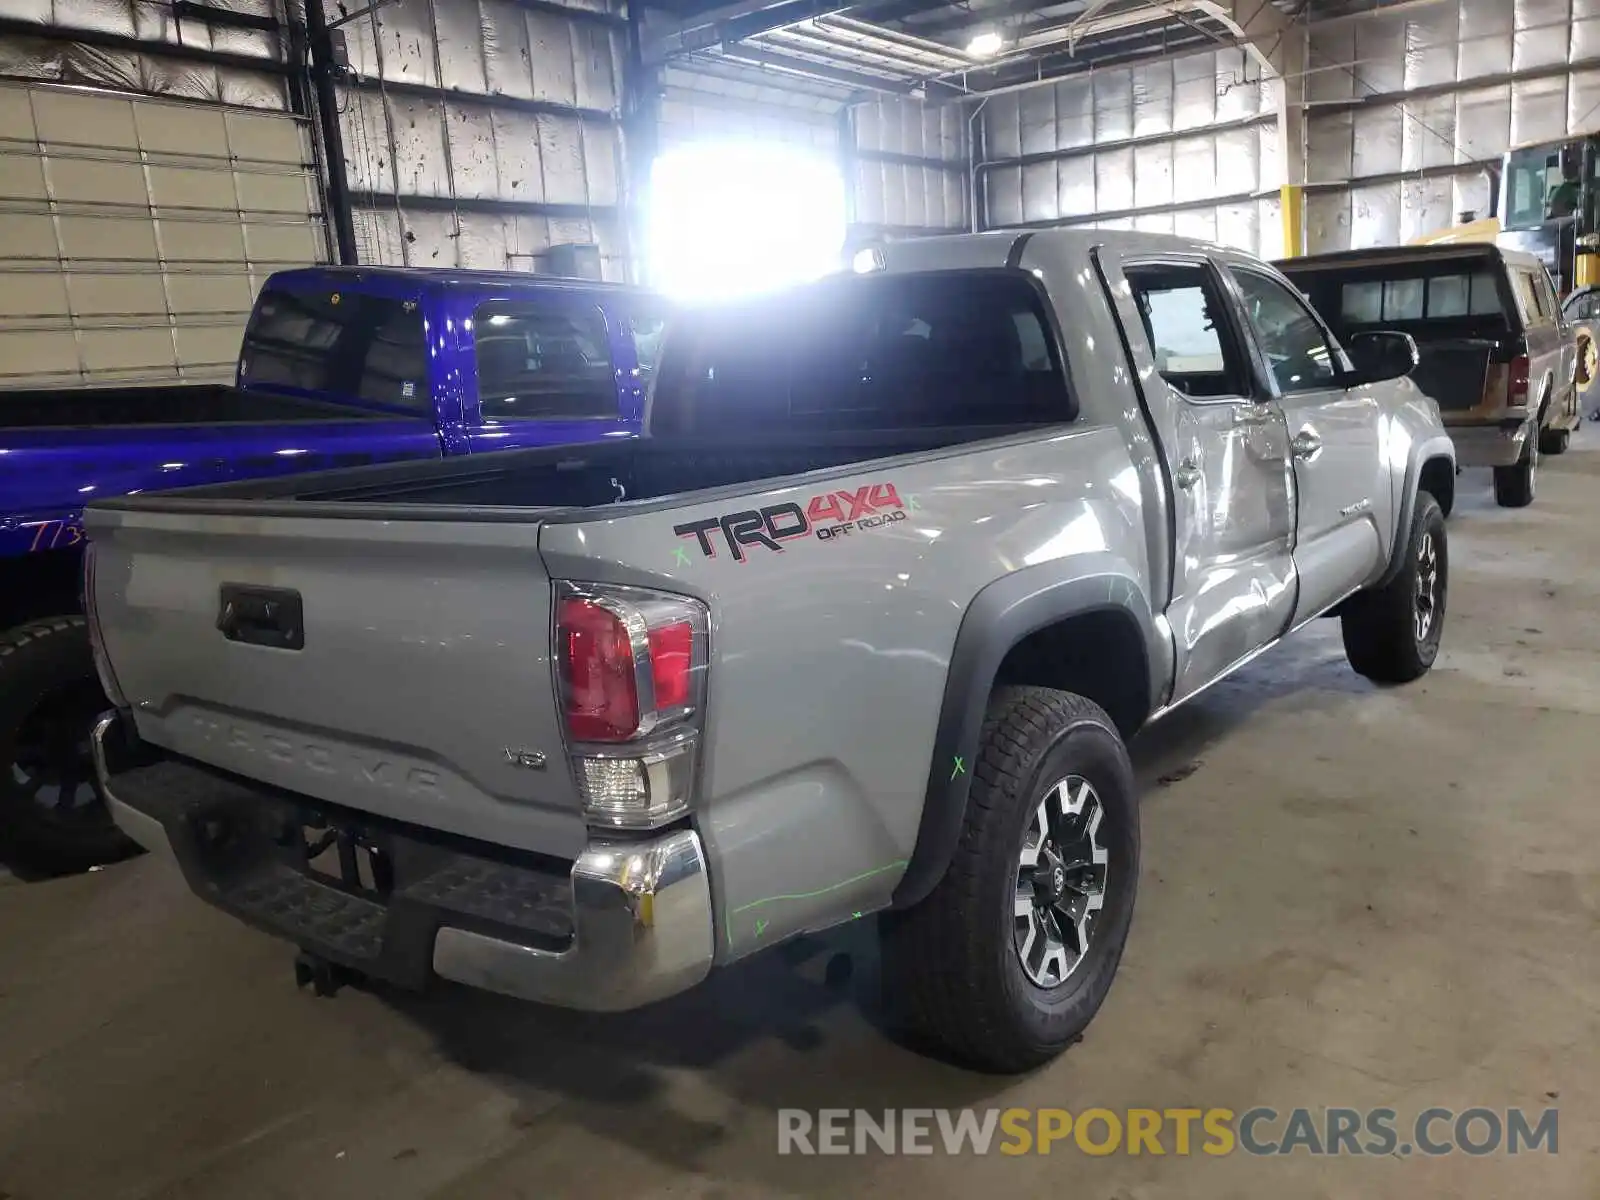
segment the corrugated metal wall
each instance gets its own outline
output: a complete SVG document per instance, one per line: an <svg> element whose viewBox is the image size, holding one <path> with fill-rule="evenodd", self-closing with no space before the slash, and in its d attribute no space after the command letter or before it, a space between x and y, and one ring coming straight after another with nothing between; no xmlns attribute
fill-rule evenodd
<svg viewBox="0 0 1600 1200"><path fill-rule="evenodd" d="M1282 238L1277 191L1283 180L1276 115L1281 80L1263 78L1260 66L1242 49L1222 49L1119 68L1090 71L1060 81L990 98L981 109L980 216L984 228L1082 225L1167 232L1211 238L1269 256L1278 253Z"/></svg>
<svg viewBox="0 0 1600 1200"><path fill-rule="evenodd" d="M1395 243L1452 224L1463 209L1489 216L1489 182L1482 168L1511 146L1600 127L1600 0L1437 0L1312 25L1306 90L1309 193L1306 214L1308 249L1315 251Z"/></svg>
<svg viewBox="0 0 1600 1200"><path fill-rule="evenodd" d="M853 234L862 235L910 236L963 230L969 227L968 125L967 112L957 104L929 105L913 100L883 98L855 106L851 113L852 144L846 149L847 168L854 201Z"/></svg>
<svg viewBox="0 0 1600 1200"><path fill-rule="evenodd" d="M288 95L279 60L279 35L258 29L216 28L194 19L179 21L168 6L140 0L0 0L0 74L18 78L89 86L264 109L288 110ZM279 15L273 0L229 0L225 8L243 16L271 19ZM193 60L192 51L214 52L231 60L227 65Z"/></svg>
<svg viewBox="0 0 1600 1200"><path fill-rule="evenodd" d="M340 117L362 262L523 270L543 270L552 243L598 242L607 278L624 278L628 251L620 209L623 173L618 121L622 88L621 24L596 0L565 14L548 5L524 8L508 0L397 0L346 27L353 78L341 91Z"/></svg>

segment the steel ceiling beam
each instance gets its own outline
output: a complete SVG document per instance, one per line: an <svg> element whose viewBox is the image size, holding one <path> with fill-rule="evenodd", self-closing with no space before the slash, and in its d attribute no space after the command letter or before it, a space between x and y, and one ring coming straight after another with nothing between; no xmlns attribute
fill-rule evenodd
<svg viewBox="0 0 1600 1200"><path fill-rule="evenodd" d="M913 81L847 70L768 50L762 47L741 44L722 48L722 56L734 61L768 67L828 81L858 89L898 95L910 94L918 85Z"/></svg>
<svg viewBox="0 0 1600 1200"><path fill-rule="evenodd" d="M686 54L740 42L746 39L807 20L839 12L848 7L847 0L746 0L690 17L676 20L660 16L657 10L647 10L642 32L642 52L645 63L658 63Z"/></svg>
<svg viewBox="0 0 1600 1200"><path fill-rule="evenodd" d="M1094 48L1079 54L1053 53L1018 59L941 81L947 86L958 88L972 98L1020 89L1112 66L1124 65L1155 57L1174 55L1204 46L1217 47L1218 39L1184 28L1182 34L1174 34L1170 27L1149 35L1117 41L1102 52Z"/></svg>
<svg viewBox="0 0 1600 1200"><path fill-rule="evenodd" d="M948 4L929 4L924 0L891 0L891 3L860 10L872 21L899 20L906 22L907 31L922 36L934 36L995 23L1013 17L1028 16L1043 8L1066 8L1061 4L1042 3L1038 0L1007 0L979 9L957 9ZM916 21L908 19L917 14L942 9L939 15ZM1052 15L1051 20L1070 20L1076 15L1072 10Z"/></svg>

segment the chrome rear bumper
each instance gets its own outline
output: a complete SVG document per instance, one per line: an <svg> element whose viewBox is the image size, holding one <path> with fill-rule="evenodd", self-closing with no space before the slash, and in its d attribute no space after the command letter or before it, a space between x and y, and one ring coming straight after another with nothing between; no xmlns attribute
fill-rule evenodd
<svg viewBox="0 0 1600 1200"><path fill-rule="evenodd" d="M1531 420L1508 426L1509 422L1495 422L1483 424L1446 424L1446 429L1456 447L1459 466L1464 467L1493 467L1514 465L1520 460L1528 437L1533 427Z"/></svg>
<svg viewBox="0 0 1600 1200"><path fill-rule="evenodd" d="M440 893L432 878L410 881L396 892L409 911L400 921L381 898L354 899L306 874L272 865L273 905L245 904L237 880L223 879L201 852L188 816L213 778L199 765L162 763L163 778L142 770L116 774L109 749L118 736L119 715L112 712L97 722L92 739L97 773L114 821L134 842L179 865L195 894L260 928L358 970L405 985L418 985L414 970L386 970L387 964L427 963L438 977L536 1002L592 1011L617 1011L638 1007L692 987L708 974L714 954L714 922L705 856L696 832L683 828L648 841L593 844L572 865L559 894L570 908L570 937L558 948L481 917L481 907L473 904L475 920L462 920L460 906L435 899ZM302 920L274 922L273 911L326 908L331 904L352 909L352 920L364 923L374 950L369 963L342 945L318 945L315 926ZM483 867L502 891L517 868L456 852L445 865L458 875ZM520 897L552 877L530 869L508 885ZM220 804L240 806L238 783L211 786ZM182 802L166 802L172 792L182 792ZM261 890L259 879L252 879L252 897Z"/></svg>

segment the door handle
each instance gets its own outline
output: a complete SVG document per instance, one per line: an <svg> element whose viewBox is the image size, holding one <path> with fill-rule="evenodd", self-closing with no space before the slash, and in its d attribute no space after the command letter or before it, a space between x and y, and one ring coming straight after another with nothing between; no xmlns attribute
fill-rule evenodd
<svg viewBox="0 0 1600 1200"><path fill-rule="evenodd" d="M262 587L224 582L219 588L219 611L216 626L227 640L288 650L301 650L304 646L303 604L300 594L296 590Z"/></svg>
<svg viewBox="0 0 1600 1200"><path fill-rule="evenodd" d="M1274 415L1272 409L1265 405L1251 405L1247 407L1235 407L1232 411L1231 424L1235 427L1248 427L1259 426L1270 421Z"/></svg>
<svg viewBox="0 0 1600 1200"><path fill-rule="evenodd" d="M1292 440L1290 445L1293 456L1298 459L1307 460L1313 459L1322 449L1322 438L1312 430L1306 429L1297 434Z"/></svg>
<svg viewBox="0 0 1600 1200"><path fill-rule="evenodd" d="M1202 473L1198 466L1191 461L1185 461L1178 466L1173 475L1175 485L1183 490L1191 490L1199 483L1202 477Z"/></svg>

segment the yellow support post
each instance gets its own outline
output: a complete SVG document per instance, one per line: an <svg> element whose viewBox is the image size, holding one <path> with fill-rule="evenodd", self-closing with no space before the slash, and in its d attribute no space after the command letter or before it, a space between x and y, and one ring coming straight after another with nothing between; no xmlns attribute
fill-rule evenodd
<svg viewBox="0 0 1600 1200"><path fill-rule="evenodd" d="M1583 253L1585 249L1593 251L1600 251L1600 246L1596 245L1596 235L1591 234L1578 239L1573 286L1574 290L1600 284L1600 252Z"/></svg>
<svg viewBox="0 0 1600 1200"><path fill-rule="evenodd" d="M1280 205L1283 239L1283 256L1288 257L1297 257L1305 254L1304 229L1304 209L1303 186L1287 184L1280 187Z"/></svg>

